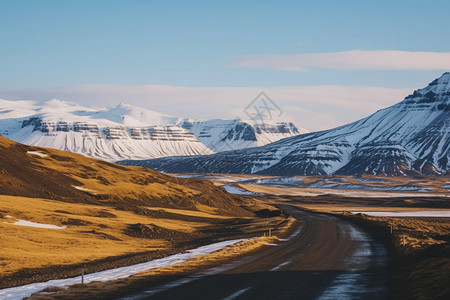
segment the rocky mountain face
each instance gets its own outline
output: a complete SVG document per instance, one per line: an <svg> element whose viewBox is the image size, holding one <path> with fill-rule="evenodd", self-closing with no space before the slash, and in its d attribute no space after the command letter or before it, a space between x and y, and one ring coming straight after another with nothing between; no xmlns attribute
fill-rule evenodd
<svg viewBox="0 0 450 300"><path fill-rule="evenodd" d="M319 175L332 174L355 175L369 174L387 176L399 176L419 174L432 175L448 174L450 167L450 73L444 73L441 77L430 83L427 87L417 90L402 101L392 106L378 111L370 116L355 122L334 129L291 137L260 147L224 152L212 155L181 158L168 158L140 161L124 161L120 163L145 166L166 172L202 172L225 173L253 173L273 175Z"/></svg>
<svg viewBox="0 0 450 300"><path fill-rule="evenodd" d="M245 120L236 119L234 120L210 120L206 121L190 120L185 120L178 125L195 134L200 141L215 152L219 152L253 147L262 146L284 138L295 136L309 132L302 128L298 128L291 122L278 122L267 120L263 122L257 122L250 120Z"/></svg>
<svg viewBox="0 0 450 300"><path fill-rule="evenodd" d="M78 153L91 157L114 161L120 159L144 159L168 156L197 155L214 153L197 139L195 135L180 126L174 125L179 118L172 117L124 104L110 109L92 109L57 100L40 103L29 101L12 101L0 100L0 134L15 141L30 145L48 147Z"/></svg>
<svg viewBox="0 0 450 300"><path fill-rule="evenodd" d="M76 104L54 99L46 102L0 100L0 134L15 141L30 145L53 148L78 153L91 157L114 161L126 159L144 159L174 156L204 155L227 150L231 150L262 145L287 137L299 134L298 129L291 123L252 124L248 122L228 120L197 121L170 116L125 104L121 104L113 108L106 108L100 109L84 107Z"/></svg>

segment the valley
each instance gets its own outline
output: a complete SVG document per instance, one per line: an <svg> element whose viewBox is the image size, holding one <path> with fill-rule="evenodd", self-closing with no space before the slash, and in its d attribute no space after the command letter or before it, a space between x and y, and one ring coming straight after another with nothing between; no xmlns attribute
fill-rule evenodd
<svg viewBox="0 0 450 300"><path fill-rule="evenodd" d="M167 267L161 267L124 278L106 282L94 282L83 285L76 284L66 290L48 288L45 293L38 293L30 299L78 299L89 293L99 299L161 299L186 295L192 297L207 294L213 297L226 297L238 292L244 297L264 298L268 295L287 295L291 293L313 298L328 299L337 288L342 297L359 295L368 298L388 298L400 299L405 295L412 299L419 299L421 295L435 295L437 299L449 294L449 290L441 284L446 282L448 263L448 242L450 209L446 187L449 183L448 177L350 177L344 176L286 177L222 174L175 174L179 180L206 179L216 186L234 186L239 189L240 197L254 203L263 203L284 211L286 215L297 216L297 223L284 223L277 217L265 218L245 224L226 225L227 216L215 215L216 221L230 229L226 234L227 238L252 238L247 242ZM345 196L335 187L318 188L316 183L331 183L345 184L360 182L358 194ZM165 212L206 218L212 216L200 211L182 211L172 208L164 208ZM418 217L369 216L364 212L393 213L419 212ZM444 212L444 217L419 217L424 212ZM380 189L401 185L405 191L399 195L396 189L387 190L380 196ZM321 273L321 268L330 268L330 261L324 262L324 257L330 257L334 264L333 271ZM299 285L289 284L293 279L304 283ZM361 232L362 236L351 234L354 230ZM431 191L437 195L431 197L426 194ZM225 280L227 289L220 287ZM241 235L234 234L239 227ZM416 188L408 192L407 186ZM315 289L308 289L308 285L314 285ZM369 189L375 185L379 190ZM253 190L252 194L241 193ZM269 228L272 236L268 237Z"/></svg>

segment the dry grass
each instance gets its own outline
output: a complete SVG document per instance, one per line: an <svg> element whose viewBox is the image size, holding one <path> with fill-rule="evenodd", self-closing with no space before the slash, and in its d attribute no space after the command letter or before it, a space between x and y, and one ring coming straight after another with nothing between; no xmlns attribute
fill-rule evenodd
<svg viewBox="0 0 450 300"><path fill-rule="evenodd" d="M450 224L448 219L426 218L401 218L371 217L362 215L363 218L388 231L392 225L393 231L392 235L389 235L389 242L391 246L390 263L390 281L394 299L450 299L450 266Z"/></svg>
<svg viewBox="0 0 450 300"><path fill-rule="evenodd" d="M369 220L380 223L387 228L392 227L393 233L393 241L397 247L401 249L404 252L408 252L421 250L431 245L445 244L448 236L450 236L450 222L447 220L428 218L403 218L381 217L376 217L364 216Z"/></svg>
<svg viewBox="0 0 450 300"><path fill-rule="evenodd" d="M50 265L58 265L71 264L130 253L159 250L170 248L172 243L162 237L157 239L139 238L131 237L123 232L131 224L150 224L178 232L190 233L211 224L159 218L153 218L95 205L66 203L52 200L7 196L0 196L0 244L2 245L0 253L0 277L13 273L25 267L30 268L46 267ZM66 225L67 229L47 229L13 225L18 219L35 222L60 226Z"/></svg>
<svg viewBox="0 0 450 300"><path fill-rule="evenodd" d="M252 216L251 212L241 208L242 202L239 197L231 195L209 182L192 179L179 179L159 173L148 168L136 167L125 167L99 160L88 158L81 155L52 149L22 145L0 137L0 157L9 158L0 160L0 194L26 197L50 199L61 201L102 205L133 211L140 206L154 206L187 210L202 211L206 213L233 216ZM37 155L32 153L41 153Z"/></svg>
<svg viewBox="0 0 450 300"><path fill-rule="evenodd" d="M199 211L188 210L182 209L178 209L159 207L143 207L143 208L151 210L168 212L171 213L182 215L199 217L208 218L229 219L232 217L228 216L224 216L216 214L212 214L217 211L213 209L211 209L211 213L204 212L204 211L208 211L209 207L205 207L201 205L196 205L199 210Z"/></svg>
<svg viewBox="0 0 450 300"><path fill-rule="evenodd" d="M229 236L257 236L271 228L274 233L279 228L286 226L287 219L283 217L265 218L243 218L237 219L205 212L163 208L151 208L156 214L148 216L99 205L70 203L44 199L0 195L0 277L14 276L25 269L44 269L56 266L72 266L83 264L96 267L91 262L125 255L147 253L161 253L158 251L180 251L189 245L189 241L200 238L213 242L212 235L219 233L218 238ZM150 236L130 235L127 231L132 224L140 224L151 227L155 226L160 231ZM68 227L63 230L13 225L18 219L39 223ZM250 198L246 203L254 209L264 209L268 206ZM169 213L172 218L168 218L164 213ZM231 225L220 225L222 221ZM136 263L139 261L131 261L128 263ZM117 265L113 264L107 266L112 267Z"/></svg>

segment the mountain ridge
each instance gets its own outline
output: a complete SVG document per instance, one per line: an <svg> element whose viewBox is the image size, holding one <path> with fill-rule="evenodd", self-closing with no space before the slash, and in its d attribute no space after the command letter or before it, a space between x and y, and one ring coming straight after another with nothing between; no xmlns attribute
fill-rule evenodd
<svg viewBox="0 0 450 300"><path fill-rule="evenodd" d="M265 128L259 128L247 121L223 120L202 121L176 117L160 113L123 103L111 108L90 108L71 102L55 99L47 101L36 102L32 101L16 101L0 100L0 134L11 139L25 144L53 148L82 154L90 157L113 161L127 159L144 159L171 156L185 156L211 154L215 152L258 145L265 144L284 137L296 135L300 133L292 123L279 123L273 122ZM245 130L250 130L253 135L253 140L245 140ZM214 134L205 134L213 127ZM218 134L217 130L224 135ZM195 130L191 130L194 125Z"/></svg>
<svg viewBox="0 0 450 300"><path fill-rule="evenodd" d="M386 176L427 175L440 175L447 174L450 168L450 73L446 72L423 89L419 89L395 105L382 109L367 117L349 124L332 129L286 138L262 147L230 151L210 155L185 158L167 158L144 161L123 161L122 164L133 164L150 167L163 172L188 173L206 172L215 173L255 173L269 175L327 175L331 174L354 175L361 175L365 174Z"/></svg>

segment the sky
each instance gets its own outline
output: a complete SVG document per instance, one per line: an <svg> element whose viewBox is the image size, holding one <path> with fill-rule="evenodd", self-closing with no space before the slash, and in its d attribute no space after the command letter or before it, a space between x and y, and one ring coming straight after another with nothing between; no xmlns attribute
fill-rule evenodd
<svg viewBox="0 0 450 300"><path fill-rule="evenodd" d="M313 131L335 127L358 119L400 101L414 90L423 87L446 71L450 71L450 41L448 37L450 1L361 1L179 1L97 0L59 1L0 0L0 98L11 100L49 100L55 98L95 107L114 106L122 102L176 116L206 119L245 117L243 110L263 90L282 110L279 120L292 121L298 126Z"/></svg>

